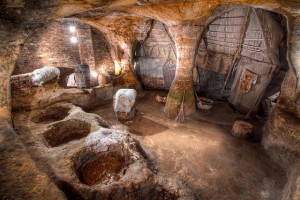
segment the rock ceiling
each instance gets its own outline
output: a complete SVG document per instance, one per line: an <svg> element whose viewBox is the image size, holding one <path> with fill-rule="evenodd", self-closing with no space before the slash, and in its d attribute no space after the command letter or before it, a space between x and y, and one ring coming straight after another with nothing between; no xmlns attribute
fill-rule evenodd
<svg viewBox="0 0 300 200"><path fill-rule="evenodd" d="M290 16L295 16L300 14L300 0L227 0L51 0L39 2L38 3L32 0L20 0L16 1L10 1L0 3L0 9L7 12L2 12L3 18L9 18L13 10L18 17L14 16L15 19L22 19L23 22L34 19L39 20L43 19L48 20L73 16L73 17L86 18L98 20L107 15L111 15L111 19L114 19L116 13L127 13L127 15L138 18L143 17L156 19L164 22L172 20L195 20L207 17L228 9L232 8L232 6L249 5L275 11Z"/></svg>
<svg viewBox="0 0 300 200"><path fill-rule="evenodd" d="M134 0L125 0L103 1L77 1L58 1L57 6L58 10L55 13L55 17L61 17L74 14L101 7L105 7L105 10L109 10L122 11L164 21L169 20L191 20L200 18L211 14L217 7L231 4L242 5L250 5L269 9L287 14L296 15L300 13L300 0L271 0L267 1L261 0L192 0L188 1L182 0Z"/></svg>

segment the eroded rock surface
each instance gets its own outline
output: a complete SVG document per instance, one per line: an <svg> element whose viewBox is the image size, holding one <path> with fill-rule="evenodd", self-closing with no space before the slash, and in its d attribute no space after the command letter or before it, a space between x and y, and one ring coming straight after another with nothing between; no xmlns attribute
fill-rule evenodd
<svg viewBox="0 0 300 200"><path fill-rule="evenodd" d="M44 88L25 88L10 96L10 76L13 71L20 49L29 32L39 31L38 27L42 26L51 20L67 17L75 18L92 26L98 30L103 31L108 40L113 60L124 72L115 80L116 84L128 87L140 88L140 84L134 75L131 62L132 56L132 49L135 43L145 38L151 19L159 20L165 24L169 24L173 33L182 33L170 25L174 22L192 24L192 21L199 20L203 26L207 24L221 13L238 6L246 5L263 8L281 13L288 17L289 31L289 51L288 55L294 77L288 78L287 85L292 85L281 90L289 92L280 98L278 109L274 111L274 115L268 123L264 146L269 152L289 173L289 182L286 189L285 199L299 199L299 136L299 69L299 15L300 4L298 0L272 0L268 1L262 0L215 0L211 1L205 0L187 1L171 0L154 0L144 1L140 0L126 1L118 0L108 1L84 0L70 1L55 0L43 1L22 0L18 1L0 1L0 32L1 46L0 59L1 70L0 78L1 82L0 93L0 119L9 120L11 113L11 104L18 110L37 110L61 101L67 101L86 108L93 106L97 92L90 90L54 90L46 86L47 94L43 93ZM36 187L32 178L44 173L51 174L50 176L69 198L89 197L87 186L73 186L70 180L62 180L58 178L63 169L69 170L71 166L61 169L65 164L73 161L68 157L77 151L68 152L44 148L43 132L53 121L41 118L42 123L37 123L33 126L32 122L24 126L28 119L21 117L20 121L16 121L17 127L24 132L20 134L31 155L45 172L40 174L17 137L10 128L5 125L1 132L1 149L3 147L3 155L1 163L4 176L0 176L7 185L1 187L3 198L12 198L13 193L12 188L17 188L15 192L17 197L42 199L54 189L58 197L49 195L53 200L62 198L52 185L49 190L31 195L46 185L43 181L48 180L41 177L43 184ZM179 36L176 40L179 58L183 58L178 63L177 79L173 84L169 95L170 99L165 110L168 115L173 118L177 116L182 102L186 105L186 115L195 112L194 100L190 80L190 69L193 57L187 47L194 47L187 44L189 40L196 42L194 35L184 34L183 41ZM24 175L21 167L22 163L16 161L20 155L26 157L24 163L31 163L29 167L35 170L36 174L27 179L33 181L29 184L18 187L18 174L29 177L30 172L25 168ZM58 160L57 167L50 168L47 163ZM107 196L93 192L93 198L106 198ZM60 149L79 140L74 140L56 147ZM143 190L139 195L146 194L149 190L157 194L158 189ZM115 192L114 198L131 198ZM17 113L15 118L28 115L28 113ZM86 114L79 114L75 118L81 120ZM91 124L91 131L95 131L98 125ZM79 152L84 145L79 146L74 149ZM65 121L71 118L66 117L56 119ZM170 195L161 195L162 199ZM97 122L102 119L92 119ZM10 180L16 174L14 181ZM187 27L187 33L194 33L194 31L189 32ZM203 31L200 29L195 35ZM57 159L56 155L63 159ZM30 195L27 191L33 191ZM86 119L90 124L90 119ZM49 155L53 155L50 160Z"/></svg>
<svg viewBox="0 0 300 200"><path fill-rule="evenodd" d="M52 121L44 120L47 116L43 109L26 112L19 112L14 114L14 119L19 136L26 147L29 153L38 166L58 188L62 190L68 199L179 199L193 199L192 193L188 189L181 186L177 180L169 180L163 177L157 177L150 168L144 152L130 135L126 128L119 126L109 127L107 123L98 115L86 113L80 108L68 103L57 103L45 109L47 110L54 109L48 115L55 116L64 110L64 117L58 118L54 117ZM55 113L55 108L59 108Z"/></svg>

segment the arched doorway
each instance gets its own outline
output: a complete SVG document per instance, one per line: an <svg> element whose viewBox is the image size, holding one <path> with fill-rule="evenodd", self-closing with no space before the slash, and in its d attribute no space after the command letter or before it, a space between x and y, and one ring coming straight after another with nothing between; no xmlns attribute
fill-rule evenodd
<svg viewBox="0 0 300 200"><path fill-rule="evenodd" d="M148 89L169 90L170 87L175 76L176 66L176 49L175 44L166 26L161 22L154 20L152 22L152 26L145 40L137 44L134 50L134 65L135 71L144 89Z"/></svg>
<svg viewBox="0 0 300 200"><path fill-rule="evenodd" d="M59 85L63 87L67 86L68 76L75 71L74 69L78 64L83 63L88 65L95 79L95 85L97 85L98 80L103 72L107 75L114 72L114 64L111 57L109 48L106 40L102 33L96 30L89 25L81 22L75 19L59 19L44 25L44 26L34 30L29 38L23 44L14 69L13 75L19 75L21 78L14 79L14 76L12 78L12 89L29 86L25 84L29 82L25 74L29 75L33 70L48 66L58 67L60 71ZM71 87L76 87L76 83Z"/></svg>
<svg viewBox="0 0 300 200"><path fill-rule="evenodd" d="M264 106L265 116L276 102L284 76L289 68L286 57L287 51L287 33L286 18L282 15L261 9L257 9L250 7L242 7L226 12L211 22L207 27L199 46L195 60L194 79L195 90L199 96L203 96L215 99L226 99L234 106L236 110L244 114L250 115L258 112L261 102Z"/></svg>

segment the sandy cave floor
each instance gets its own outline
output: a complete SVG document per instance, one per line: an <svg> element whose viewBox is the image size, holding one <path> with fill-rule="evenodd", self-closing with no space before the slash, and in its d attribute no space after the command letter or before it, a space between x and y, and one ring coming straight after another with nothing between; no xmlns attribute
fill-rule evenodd
<svg viewBox="0 0 300 200"><path fill-rule="evenodd" d="M122 122L140 143L157 169L157 174L175 178L181 181L194 191L199 199L237 199L250 200L269 199L271 200L280 199L286 181L286 177L282 169L275 162L271 160L258 141L261 136L261 129L264 123L258 120L252 122L255 124L254 132L255 134L251 141L244 141L233 136L230 131L234 120L243 118L236 113L224 102L216 102L212 111L208 113L204 113L198 110L193 116L186 118L186 123L177 123L163 115L163 109L164 105L156 102L155 97L157 93L153 92L148 92L145 96L139 99L136 105L138 112L134 120L127 122ZM112 102L108 102L90 111L99 115L111 125L122 124L116 118L113 112L112 106Z"/></svg>

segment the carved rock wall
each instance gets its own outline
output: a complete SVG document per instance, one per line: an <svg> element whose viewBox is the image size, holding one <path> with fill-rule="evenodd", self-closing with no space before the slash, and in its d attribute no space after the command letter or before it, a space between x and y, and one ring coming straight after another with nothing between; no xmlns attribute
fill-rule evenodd
<svg viewBox="0 0 300 200"><path fill-rule="evenodd" d="M66 21L54 21L40 28L34 29L32 35L26 40L21 49L21 52L18 58L15 69L13 74L19 74L32 72L34 70L48 65L52 66L73 68L77 65L81 63L81 61L89 65L92 70L98 69L103 62L107 62L111 67L111 60L109 56L109 50L105 42L105 38L102 36L92 31L90 26L78 22ZM76 27L77 34L69 32L69 26L72 25ZM78 43L72 43L69 39L75 35L78 39ZM96 52L98 56L94 56Z"/></svg>
<svg viewBox="0 0 300 200"><path fill-rule="evenodd" d="M92 30L92 35L94 51L95 62L96 70L99 73L97 74L101 73L101 72L103 68L106 72L114 72L114 64L112 59L110 53L109 45L102 33L98 31Z"/></svg>
<svg viewBox="0 0 300 200"><path fill-rule="evenodd" d="M139 44L135 50L136 55L135 56L135 71L144 88L148 89L152 89L167 90L169 89L173 80L174 80L176 68L176 52L175 45L171 37L172 37L168 32L166 25L161 22L154 20L150 31L148 34L147 39Z"/></svg>
<svg viewBox="0 0 300 200"><path fill-rule="evenodd" d="M5 21L0 21L0 42L1 40L0 47L0 88L0 119L10 116L11 103L10 90L10 77L12 73L16 60L20 50L20 45L23 41L25 37L26 33L19 29L15 28L13 24Z"/></svg>
<svg viewBox="0 0 300 200"><path fill-rule="evenodd" d="M194 93L192 85L192 69L194 65L194 61L196 50L198 46L200 36L204 30L204 26L195 21L177 21L169 23L169 28L170 32L173 36L176 46L177 54L177 58L175 79L172 84L169 92L166 104L164 111L167 116L174 118L179 114L181 106L182 107L186 116L193 114L196 110Z"/></svg>
<svg viewBox="0 0 300 200"><path fill-rule="evenodd" d="M146 18L134 16L134 17L123 14L117 13L112 13L111 16L107 16L101 17L97 20L93 19L88 19L84 17L79 16L85 23L89 24L103 33L104 37L107 39L112 59L115 65L115 72L116 76L114 81L114 85L127 88L134 88L140 91L141 86L134 72L133 65L133 48L137 42L142 41L145 39L150 28L150 20Z"/></svg>
<svg viewBox="0 0 300 200"><path fill-rule="evenodd" d="M138 81L134 75L132 63L132 48L135 42L144 38L143 32L148 33L146 22L149 18L154 18L169 24L170 31L175 39L177 54L177 68L175 80L172 85L165 110L166 114L171 117L177 117L182 101L187 116L195 111L195 102L191 80L191 69L194 63L195 46L200 35L204 28L195 24L193 20L202 18L206 19L214 11L216 15L222 11L218 6L229 4L250 5L277 11L296 18L292 21L288 21L291 25L289 42L290 54L290 63L294 70L287 78L287 87L283 87L283 91L288 93L281 96L275 111L267 126L267 133L264 140L265 147L270 153L290 174L290 181L286 189L286 199L299 199L299 168L297 164L299 156L299 111L300 97L299 93L300 85L300 63L299 55L300 23L299 12L300 6L298 0L285 1L281 0L272 0L268 1L262 0L235 0L229 1L219 0L213 1L201 0L189 2L174 0L168 1L158 0L146 2L142 1L123 1L119 0L113 1L65 1L61 0L57 1L52 0L39 2L30 0L25 1L2 1L0 11L1 19L11 20L19 24L14 24L3 21L0 22L0 83L0 117L8 117L10 113L10 77L20 50L19 44L23 43L24 35L21 29L40 25L51 18L55 19L86 11L106 5L105 9L100 8L100 16L83 16L84 20L94 24L97 28L103 32L109 44L113 60L120 64L124 70L122 76L118 80L120 85L127 87L138 87ZM110 15L103 18L103 13L115 10L133 13L134 17L121 15ZM168 20L181 20L174 23Z"/></svg>

